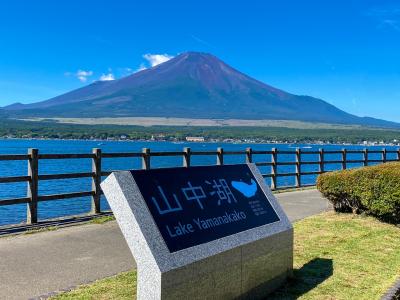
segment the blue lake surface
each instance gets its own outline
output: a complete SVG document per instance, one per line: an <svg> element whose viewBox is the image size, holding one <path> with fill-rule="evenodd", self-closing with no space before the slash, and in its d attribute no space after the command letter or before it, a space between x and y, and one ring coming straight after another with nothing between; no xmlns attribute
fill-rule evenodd
<svg viewBox="0 0 400 300"><path fill-rule="evenodd" d="M293 150L298 147L305 151L314 151L322 148L326 150L355 149L364 149L364 146L356 145L314 145L292 144L244 144L222 143L184 143L162 142L114 141L101 141L39 140L0 140L0 154L26 154L29 148L38 148L40 153L91 153L93 148L101 148L103 152L141 152L145 146L153 151L182 151L183 147L189 147L194 151L214 151L219 147L223 147L227 151L244 151L248 146L255 150L270 150L274 148L281 150ZM44 202L38 203L39 220L85 213L90 211L91 205L90 197ZM83 172L91 172L91 159L64 159L60 160L39 160L39 174L49 174ZM39 194L43 195L82 191L89 191L91 187L91 178L81 178L79 179L51 180L39 182ZM0 207L0 225L20 223L26 221L26 204ZM125 170L141 168L141 158L103 158L102 165L102 170ZM27 176L27 161L0 161L0 177L17 176ZM27 183L11 183L9 184L0 184L0 199L26 197ZM151 168L182 166L182 157L151 157ZM205 156L192 156L191 162L193 166L198 165L212 165L216 163L216 156L209 155ZM245 162L245 155L227 155L223 157L225 164L241 163ZM294 177L278 177L278 187L294 185ZM271 162L271 155L253 155L254 162ZM302 176L302 184L315 184L316 175ZM278 166L278 173L289 173L295 171L295 166ZM290 154L280 154L277 161L295 161L295 156ZM302 161L318 161L318 155L314 154L302 155ZM302 165L302 171L318 171L318 165ZM325 160L340 160L342 155L336 154L325 154ZM341 168L341 164L330 164L325 166L325 170L336 170ZM348 159L362 159L362 154L347 154ZM103 210L110 210L107 201L103 198L101 204ZM260 167L260 172L266 174L270 173L270 167ZM368 159L381 159L381 154L370 154ZM397 155L393 153L387 154L387 159L396 159ZM371 146L367 149L381 150L384 146ZM348 168L360 166L362 164L348 164ZM398 147L385 146L386 149L398 150ZM270 179L266 178L267 183L270 183Z"/></svg>

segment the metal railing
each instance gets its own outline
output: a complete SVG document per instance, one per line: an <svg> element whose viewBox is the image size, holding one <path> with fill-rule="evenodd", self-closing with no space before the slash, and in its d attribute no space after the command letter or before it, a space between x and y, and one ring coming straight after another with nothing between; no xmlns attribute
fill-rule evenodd
<svg viewBox="0 0 400 300"><path fill-rule="evenodd" d="M301 175L317 175L327 171L325 166L331 164L340 164L342 169L346 169L349 164L359 164L366 166L370 163L382 163L400 160L400 149L396 150L370 150L366 149L360 150L334 150L304 151L298 148L294 150L280 150L273 148L268 151L258 151L248 148L244 151L224 151L223 147L213 151L193 151L189 148L184 148L182 152L153 152L148 148L143 148L143 152L102 153L101 149L95 148L91 154L40 154L38 149L29 149L27 154L8 155L0 154L0 161L12 161L23 160L28 161L28 171L27 176L0 177L0 183L6 183L27 182L27 192L26 197L7 199L0 199L0 206L20 204L27 203L27 224L33 224L38 222L38 202L91 196L91 214L101 213L100 198L102 194L100 183L103 176L108 176L113 171L102 169L102 158L139 158L142 162L142 168L147 170L151 168L151 157L165 157L182 156L182 167L191 167L191 157L196 156L216 156L216 165L223 165L225 157L229 155L244 155L244 162L252 163L256 155L270 155L270 161L254 162L258 167L270 167L270 173L262 174L264 178L270 178L272 190L278 189L277 178L290 176L295 178L294 188L304 186ZM39 164L41 160L51 160L73 159L92 159L92 171L82 173L44 174L39 174ZM92 178L92 190L46 195L40 195L38 188L41 180L75 179L76 178ZM278 173L278 166L295 166L295 172ZM295 161L278 161L278 155L294 155ZM341 160L325 160L326 154L336 154L341 156ZM318 171L302 171L302 166L311 165L317 166ZM319 159L311 161L301 159L308 155L317 155ZM361 154L363 159L348 159L348 154ZM371 153L380 154L380 159L369 159ZM390 159L386 157L390 153L395 153L396 159Z"/></svg>

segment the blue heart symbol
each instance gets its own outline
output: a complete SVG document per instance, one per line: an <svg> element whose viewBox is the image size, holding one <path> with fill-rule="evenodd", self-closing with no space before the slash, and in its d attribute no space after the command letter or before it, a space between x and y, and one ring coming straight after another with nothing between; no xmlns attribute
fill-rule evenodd
<svg viewBox="0 0 400 300"><path fill-rule="evenodd" d="M235 189L242 193L245 197L249 198L254 196L257 190L257 186L256 182L252 179L251 180L251 184L249 184L239 181L232 181L231 184Z"/></svg>

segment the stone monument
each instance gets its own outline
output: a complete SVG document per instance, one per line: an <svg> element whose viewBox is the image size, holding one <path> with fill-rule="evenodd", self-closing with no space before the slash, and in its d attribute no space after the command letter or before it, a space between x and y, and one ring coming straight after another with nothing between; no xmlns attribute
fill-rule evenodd
<svg viewBox="0 0 400 300"><path fill-rule="evenodd" d="M189 167L114 172L103 182L101 186L137 264L137 299L261 299L278 287L293 273L293 227L254 164L233 165Z"/></svg>

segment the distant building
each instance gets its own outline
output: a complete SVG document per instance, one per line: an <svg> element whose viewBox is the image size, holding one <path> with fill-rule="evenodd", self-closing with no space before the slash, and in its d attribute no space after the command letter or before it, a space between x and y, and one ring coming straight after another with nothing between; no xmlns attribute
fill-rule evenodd
<svg viewBox="0 0 400 300"><path fill-rule="evenodd" d="M203 142L205 141L204 137L186 137L186 141L191 142Z"/></svg>
<svg viewBox="0 0 400 300"><path fill-rule="evenodd" d="M152 141L156 140L159 141L165 140L165 136L166 138L165 134L154 134L156 135L152 135L151 138Z"/></svg>

